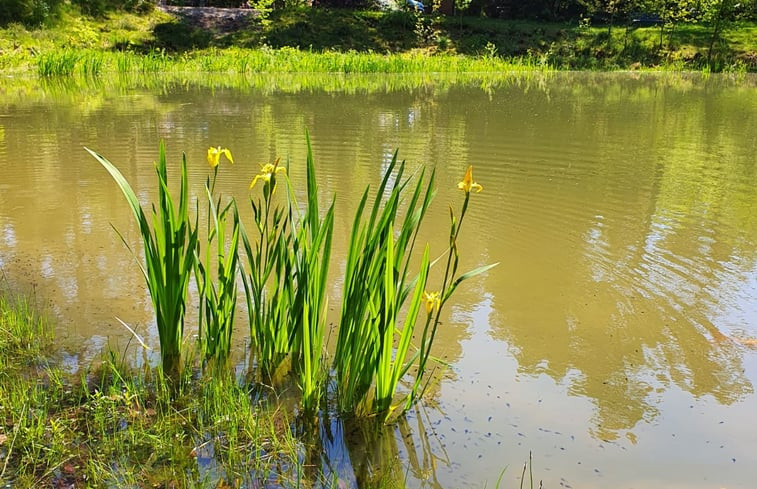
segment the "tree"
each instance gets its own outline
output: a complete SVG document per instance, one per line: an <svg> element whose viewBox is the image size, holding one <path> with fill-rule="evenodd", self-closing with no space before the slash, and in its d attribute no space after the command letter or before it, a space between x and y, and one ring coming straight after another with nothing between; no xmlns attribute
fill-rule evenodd
<svg viewBox="0 0 757 489"><path fill-rule="evenodd" d="M713 49L716 43L722 42L722 32L729 27L730 23L734 20L735 9L736 5L735 0L710 0L704 2L704 20L710 23L712 28L708 50L707 61L712 68L712 59Z"/></svg>
<svg viewBox="0 0 757 489"><path fill-rule="evenodd" d="M43 23L56 16L57 12L62 0L0 0L0 25L5 25L16 22L22 23L28 25L38 25Z"/></svg>

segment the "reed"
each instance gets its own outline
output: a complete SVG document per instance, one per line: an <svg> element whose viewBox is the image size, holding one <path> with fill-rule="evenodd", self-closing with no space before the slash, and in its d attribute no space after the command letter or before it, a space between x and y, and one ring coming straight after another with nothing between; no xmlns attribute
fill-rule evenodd
<svg viewBox="0 0 757 489"><path fill-rule="evenodd" d="M38 58L37 65L38 74L43 77L60 76L72 76L75 72L77 64L80 60L81 56L80 52L76 50L66 49L61 49L48 52L43 54Z"/></svg>
<svg viewBox="0 0 757 489"><path fill-rule="evenodd" d="M186 155L182 158L180 194L178 208L169 191L164 145L161 141L158 161L155 166L158 182L158 207L153 206L151 227L135 193L121 172L103 156L89 149L85 148L110 174L125 197L139 228L144 248L145 266L140 265L154 306L160 343L162 366L165 372L174 373L179 369L189 279L195 265L197 238L197 226L192 227L188 214L189 194L187 176ZM119 233L123 242L134 254L123 236Z"/></svg>

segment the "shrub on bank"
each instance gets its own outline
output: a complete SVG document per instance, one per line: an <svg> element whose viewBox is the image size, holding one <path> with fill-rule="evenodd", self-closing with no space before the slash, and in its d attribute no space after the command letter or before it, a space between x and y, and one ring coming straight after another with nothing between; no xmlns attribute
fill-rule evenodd
<svg viewBox="0 0 757 489"><path fill-rule="evenodd" d="M58 13L63 0L0 0L0 26L4 26L11 23L21 23L28 26L36 26L44 23L55 17Z"/></svg>
<svg viewBox="0 0 757 489"><path fill-rule="evenodd" d="M141 13L147 13L154 7L155 2L151 0L72 0L73 4L78 6L82 14L97 17L103 16L107 11L121 11Z"/></svg>

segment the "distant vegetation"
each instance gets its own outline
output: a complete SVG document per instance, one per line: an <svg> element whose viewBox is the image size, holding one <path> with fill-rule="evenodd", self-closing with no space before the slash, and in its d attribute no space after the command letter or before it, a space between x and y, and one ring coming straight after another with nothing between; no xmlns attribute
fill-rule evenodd
<svg viewBox="0 0 757 489"><path fill-rule="evenodd" d="M215 48L275 48L290 47L312 52L335 51L368 51L381 54L411 52L426 56L443 54L506 59L511 65L547 66L559 69L612 69L663 68L717 71L757 71L757 47L756 0L737 2L733 0L631 0L627 1L597 0L440 0L426 1L423 14L408 8L402 0L368 0L364 1L322 0L309 5L299 0L205 0L205 5L226 7L251 6L253 14L229 22L222 12L201 17L166 14L150 0L0 0L0 47L0 68L36 69L39 56L62 46L153 55L157 51L167 54ZM188 1L173 0L169 4L192 4Z"/></svg>
<svg viewBox="0 0 757 489"><path fill-rule="evenodd" d="M447 15L558 22L621 24L633 20L671 25L704 22L713 24L742 20L754 20L757 15L757 3L752 0L481 0L424 0L424 12L439 12ZM110 11L146 12L158 2L151 0L0 0L0 22L21 22L31 26L45 21L57 14L61 5L68 3L77 6L84 15L102 15ZM165 5L235 8L254 8L260 10L288 10L302 7L325 8L347 8L357 10L410 10L410 3L403 0L163 0Z"/></svg>

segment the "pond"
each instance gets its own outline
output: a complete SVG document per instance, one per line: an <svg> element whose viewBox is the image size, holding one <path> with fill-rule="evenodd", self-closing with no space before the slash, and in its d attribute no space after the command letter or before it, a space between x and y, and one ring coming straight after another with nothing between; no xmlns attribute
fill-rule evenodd
<svg viewBox="0 0 757 489"><path fill-rule="evenodd" d="M111 225L133 244L140 239L121 193L83 146L101 152L120 168L145 203L152 199L158 142L164 139L174 174L185 150L196 196L209 172L204 156L209 146L230 147L236 164L222 169L217 188L244 202L259 163L287 157L295 185L304 188L305 130L310 132L322 193L337 195L333 270L342 270L353 212L366 184L376 185L396 148L412 169L435 167L438 191L421 237L440 253L448 230L448 204L460 205L462 193L455 187L470 163L484 191L474 195L461 239L462 269L499 261L499 266L462 286L440 328L435 353L446 362L425 401L401 422L357 447L336 424L326 451L329 465L359 485L378 464L412 487L452 488L493 486L504 468L502 487L517 487L522 465L532 451L534 478L546 487L685 488L749 488L757 484L757 395L757 101L757 78L664 74L595 74L561 73L450 82L430 76L410 82L338 78L326 88L276 81L220 85L172 82L63 85L25 80L0 81L0 266L4 277L33 291L55 316L65 363L72 372L94 360L105 347L126 348L130 336L114 317L122 318L152 345L158 344L150 302L137 267ZM329 302L338 310L341 285L335 272Z"/></svg>

